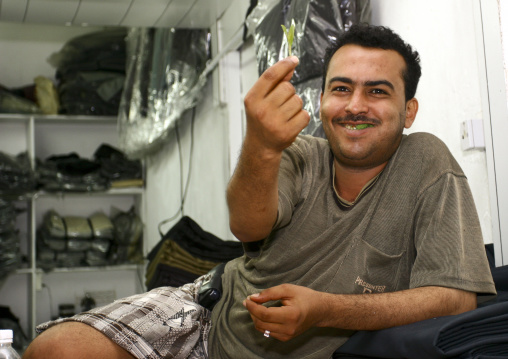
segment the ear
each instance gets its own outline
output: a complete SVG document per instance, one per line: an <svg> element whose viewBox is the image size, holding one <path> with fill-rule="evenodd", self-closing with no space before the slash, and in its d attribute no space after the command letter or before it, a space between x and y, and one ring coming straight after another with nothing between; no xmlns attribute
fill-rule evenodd
<svg viewBox="0 0 508 359"><path fill-rule="evenodd" d="M406 102L406 104L405 127L407 129L409 129L412 125L416 117L418 110L418 102L416 98L413 98Z"/></svg>

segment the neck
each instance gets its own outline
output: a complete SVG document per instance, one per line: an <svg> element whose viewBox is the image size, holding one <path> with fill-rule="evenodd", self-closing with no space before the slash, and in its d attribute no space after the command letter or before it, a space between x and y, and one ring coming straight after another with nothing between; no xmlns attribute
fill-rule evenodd
<svg viewBox="0 0 508 359"><path fill-rule="evenodd" d="M334 185L336 190L340 197L350 202L354 202L366 184L383 170L387 163L384 163L378 166L371 168L367 168L357 169L359 168L346 167L334 160L335 180Z"/></svg>

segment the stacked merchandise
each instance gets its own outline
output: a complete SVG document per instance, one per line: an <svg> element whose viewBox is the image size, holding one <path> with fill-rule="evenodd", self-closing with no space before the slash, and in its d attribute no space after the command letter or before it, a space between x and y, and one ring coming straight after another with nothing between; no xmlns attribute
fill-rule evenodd
<svg viewBox="0 0 508 359"><path fill-rule="evenodd" d="M75 153L68 153L70 154L54 155L49 157L43 162L37 161L36 171L38 175L38 181L39 187L49 192L60 191L84 192L89 191L103 191L108 189L108 181L100 175L100 165L94 161L81 157Z"/></svg>
<svg viewBox="0 0 508 359"><path fill-rule="evenodd" d="M107 179L112 188L133 187L139 187L143 186L142 171L142 165L140 160L129 160L124 153L113 147L107 144L103 144L95 151L94 156L95 162L99 164L101 176Z"/></svg>
<svg viewBox="0 0 508 359"><path fill-rule="evenodd" d="M146 275L146 285L148 290L163 286L170 286L177 287L193 281L219 264L233 259L243 255L243 248L241 242L235 241L224 241L210 233L206 232L195 222L191 218L184 216L176 225L171 228L157 245L148 255L149 262Z"/></svg>
<svg viewBox="0 0 508 359"><path fill-rule="evenodd" d="M78 154L74 153L55 155L49 157L43 161L38 160L36 170L38 177L38 185L40 188L50 192L61 191L83 192L88 191L102 191L112 188L142 186L143 182L142 176L143 176L141 160L129 160L122 152L111 146L106 144L101 144L95 152L93 159L82 158Z"/></svg>
<svg viewBox="0 0 508 359"><path fill-rule="evenodd" d="M130 257L118 255L119 248L137 246L141 239L140 233L129 231L133 226L124 220L121 224L125 226L123 236L118 239L114 222L126 216L130 219L135 218L137 224L140 218L132 215L133 211L127 213L121 212L112 220L102 212L98 212L87 218L76 216L60 216L55 210L47 212L37 234L37 266L45 270L50 270L56 267L101 266L115 264L130 263ZM123 253L127 251L119 250Z"/></svg>
<svg viewBox="0 0 508 359"><path fill-rule="evenodd" d="M58 82L57 86L60 104L59 114L80 115L117 116L125 80L126 48L125 38L128 31L124 28L116 28L88 34L74 38L65 44L60 51L52 55L47 61L57 69L56 76Z"/></svg>
<svg viewBox="0 0 508 359"><path fill-rule="evenodd" d="M111 256L111 261L118 264L125 263L134 263L139 264L143 262L142 240L143 224L140 217L135 212L133 206L129 211L125 212L120 211L113 216L114 234L115 241Z"/></svg>
<svg viewBox="0 0 508 359"><path fill-rule="evenodd" d="M22 153L15 157L0 151L0 286L9 273L19 268L21 261L19 235L16 224L16 217L18 211L13 204L12 200L22 199L26 195L34 191L36 183L34 174L31 168L29 159L26 153Z"/></svg>
<svg viewBox="0 0 508 359"><path fill-rule="evenodd" d="M9 274L20 266L21 260L18 232L16 228L16 209L12 203L4 200L0 199L0 287L2 282Z"/></svg>
<svg viewBox="0 0 508 359"><path fill-rule="evenodd" d="M14 156L1 152L0 153L0 197L4 198L12 198L14 199L33 191L35 187L35 177L30 165L30 162L26 153L22 153L16 156Z"/></svg>
<svg viewBox="0 0 508 359"><path fill-rule="evenodd" d="M10 88L0 85L0 113L31 114L42 114L53 115L58 113L59 102L55 87L51 79L41 76L37 76L34 80L33 84L28 85L18 88Z"/></svg>

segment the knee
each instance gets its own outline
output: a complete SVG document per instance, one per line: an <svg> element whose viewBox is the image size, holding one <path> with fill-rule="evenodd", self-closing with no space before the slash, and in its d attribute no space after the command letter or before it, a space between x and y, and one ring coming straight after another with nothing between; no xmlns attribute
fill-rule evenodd
<svg viewBox="0 0 508 359"><path fill-rule="evenodd" d="M45 331L35 338L24 353L23 359L43 359L58 358L65 359L98 358L133 359L134 357L100 332L85 324L77 322L66 322L54 326Z"/></svg>

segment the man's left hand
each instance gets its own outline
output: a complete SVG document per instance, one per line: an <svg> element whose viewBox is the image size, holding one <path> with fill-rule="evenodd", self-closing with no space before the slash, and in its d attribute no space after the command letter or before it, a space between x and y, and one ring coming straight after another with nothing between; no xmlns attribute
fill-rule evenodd
<svg viewBox="0 0 508 359"><path fill-rule="evenodd" d="M249 296L243 303L250 313L256 329L262 333L268 330L270 333L270 337L283 341L287 341L297 336L312 327L317 325L319 321L319 315L324 312L319 306L321 293L308 288L289 284L285 284L267 289L257 294ZM269 306L271 301L280 301L281 306ZM268 306L262 305L266 302Z"/></svg>

